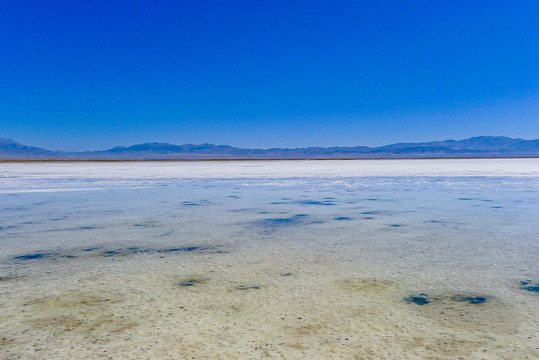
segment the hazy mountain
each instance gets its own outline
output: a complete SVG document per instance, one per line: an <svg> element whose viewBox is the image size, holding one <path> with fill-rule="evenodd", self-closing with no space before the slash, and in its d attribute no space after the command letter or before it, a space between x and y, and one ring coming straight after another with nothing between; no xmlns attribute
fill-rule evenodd
<svg viewBox="0 0 539 360"><path fill-rule="evenodd" d="M0 159L25 159L29 158L36 159L46 159L53 158L57 156L57 152L50 151L40 148L27 146L17 143L12 140L0 138Z"/></svg>
<svg viewBox="0 0 539 360"><path fill-rule="evenodd" d="M539 140L527 140L502 137L481 136L462 140L451 140L417 143L400 143L379 147L327 147L252 149L246 149L223 145L204 144L198 145L191 144L177 145L166 143L149 143L139 144L127 147L116 147L101 151L77 152L67 152L51 151L35 147L26 146L7 139L0 139L0 159L141 159L302 159L325 158L420 158L443 157L490 157L539 156Z"/></svg>

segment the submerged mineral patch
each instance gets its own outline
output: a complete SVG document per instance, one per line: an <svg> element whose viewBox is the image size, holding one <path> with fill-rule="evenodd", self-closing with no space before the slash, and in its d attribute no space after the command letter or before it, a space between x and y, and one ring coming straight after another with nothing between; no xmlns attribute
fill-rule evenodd
<svg viewBox="0 0 539 360"><path fill-rule="evenodd" d="M14 257L15 260L28 260L45 258L50 256L50 254L42 253L35 253L33 254L27 254Z"/></svg>
<svg viewBox="0 0 539 360"><path fill-rule="evenodd" d="M191 280L186 280L179 282L179 285L184 287L188 287L193 286L199 283L199 281L194 279L189 279Z"/></svg>
<svg viewBox="0 0 539 360"><path fill-rule="evenodd" d="M242 290L240 291L251 290L256 290L260 289L260 286L258 285L239 285L234 288L237 290Z"/></svg>
<svg viewBox="0 0 539 360"><path fill-rule="evenodd" d="M476 305L485 303L487 300L487 298L482 296L477 296L473 297L471 296L455 295L451 297L452 302L453 301L460 302L467 302L467 303Z"/></svg>
<svg viewBox="0 0 539 360"><path fill-rule="evenodd" d="M293 218L267 218L269 219L264 219L263 222L265 225L274 226L285 225L294 224L298 222Z"/></svg>
<svg viewBox="0 0 539 360"><path fill-rule="evenodd" d="M86 248L75 250L71 250L63 252L39 252L21 255L11 258L16 261L25 261L45 259L59 260L64 259L71 259L83 257L99 256L109 258L121 256L128 256L142 254L153 254L180 253L189 252L211 254L223 254L228 252L221 249L222 245L214 245L210 246L190 246L167 248L145 248L135 247L121 248L110 250L102 249L98 252L94 251L101 248Z"/></svg>
<svg viewBox="0 0 539 360"><path fill-rule="evenodd" d="M194 252L221 253L225 253L220 250L215 250L216 246L189 246L185 247L163 248L162 249L150 248L145 248L133 247L122 249L102 251L102 256L108 257L122 255L122 256L131 255L153 253L165 253L188 252Z"/></svg>
<svg viewBox="0 0 539 360"><path fill-rule="evenodd" d="M317 220L309 220L309 216L305 214L297 214L297 215L286 217L268 218L257 220L250 222L251 224L264 229L264 231L273 231L297 225L306 225L318 223L322 223Z"/></svg>
<svg viewBox="0 0 539 360"><path fill-rule="evenodd" d="M432 299L429 298L428 295L424 294L419 294L421 295L414 296L410 296L403 299L406 303L419 305L422 306L430 303Z"/></svg>
<svg viewBox="0 0 539 360"><path fill-rule="evenodd" d="M188 275L177 279L174 284L181 287L187 287L185 288L194 287L203 284L207 283L208 282L208 278L203 276L195 275Z"/></svg>
<svg viewBox="0 0 539 360"><path fill-rule="evenodd" d="M521 281L520 284L521 284L520 289L525 290L531 292L539 292L539 285L538 283L534 283L529 280L525 281Z"/></svg>
<svg viewBox="0 0 539 360"><path fill-rule="evenodd" d="M303 205L315 205L326 206L330 206L335 205L332 201L328 200L321 201L311 200L301 200L296 203Z"/></svg>
<svg viewBox="0 0 539 360"><path fill-rule="evenodd" d="M435 300L450 300L456 302L466 303L474 305L482 304L487 302L487 296L470 296L458 294L457 295L436 297L431 297L424 293L422 293L418 295L412 295L403 299L406 303L419 305L422 306L430 303Z"/></svg>

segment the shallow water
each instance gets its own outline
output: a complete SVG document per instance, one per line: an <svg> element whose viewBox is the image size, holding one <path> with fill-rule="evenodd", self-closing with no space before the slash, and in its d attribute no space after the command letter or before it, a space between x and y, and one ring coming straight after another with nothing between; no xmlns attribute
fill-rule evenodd
<svg viewBox="0 0 539 360"><path fill-rule="evenodd" d="M25 164L24 174L5 167L0 189L0 357L8 359L78 358L175 359L341 358L350 359L532 359L538 356L539 295L536 290L539 280L539 224L539 176L424 176L430 172L397 176L316 177L316 162L308 163L313 169L308 177L295 176L209 177L146 177L145 172L155 164L128 164L139 171L139 177L113 174L57 178L49 173L49 164ZM80 164L61 164L66 173L79 171ZM537 163L532 161L526 172L534 172ZM224 171L216 164L215 174Z"/></svg>

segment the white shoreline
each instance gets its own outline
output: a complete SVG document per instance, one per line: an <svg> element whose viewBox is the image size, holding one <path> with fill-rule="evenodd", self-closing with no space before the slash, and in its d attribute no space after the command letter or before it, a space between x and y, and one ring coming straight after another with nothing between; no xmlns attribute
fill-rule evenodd
<svg viewBox="0 0 539 360"><path fill-rule="evenodd" d="M519 159L425 159L357 160L321 160L227 161L152 162L102 162L16 163L0 163L0 186L16 179L54 179L58 178L123 179L150 179L169 178L186 179L209 178L296 178L301 177L310 178L314 177L329 178L352 177L388 177L397 176L420 177L539 177L539 158Z"/></svg>

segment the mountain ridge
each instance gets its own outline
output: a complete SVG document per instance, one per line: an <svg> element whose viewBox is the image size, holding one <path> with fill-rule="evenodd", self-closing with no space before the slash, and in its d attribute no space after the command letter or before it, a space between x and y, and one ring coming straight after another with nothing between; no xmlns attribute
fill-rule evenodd
<svg viewBox="0 0 539 360"><path fill-rule="evenodd" d="M353 147L347 146L291 148L271 148L267 149L234 147L229 145L201 144L188 144L178 145L167 143L150 142L128 146L118 146L104 150L79 152L55 151L21 144L9 139L0 139L0 159L5 160L71 160L192 160L215 159L320 159L343 158L357 159L394 158L484 157L539 157L539 139L529 140L499 136L479 136L460 140L448 140L413 143L398 143L377 147L357 146Z"/></svg>

